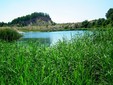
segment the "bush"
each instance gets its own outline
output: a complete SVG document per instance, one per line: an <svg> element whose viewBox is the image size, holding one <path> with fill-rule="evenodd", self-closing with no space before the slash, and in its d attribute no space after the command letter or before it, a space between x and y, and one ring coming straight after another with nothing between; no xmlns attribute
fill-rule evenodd
<svg viewBox="0 0 113 85"><path fill-rule="evenodd" d="M16 30L8 28L4 28L6 29L0 29L0 39L3 40L10 42L16 40L17 40L21 37L23 36L16 31Z"/></svg>

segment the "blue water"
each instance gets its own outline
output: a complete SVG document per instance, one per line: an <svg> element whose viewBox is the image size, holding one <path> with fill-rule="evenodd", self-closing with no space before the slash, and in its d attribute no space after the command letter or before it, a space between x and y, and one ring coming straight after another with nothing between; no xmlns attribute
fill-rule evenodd
<svg viewBox="0 0 113 85"><path fill-rule="evenodd" d="M53 44L57 43L60 39L62 42L63 38L64 38L68 40L70 40L74 37L83 35L85 32L86 31L58 31L54 32L27 32L23 33L23 39L33 39L31 38L40 39L47 39L45 40L49 39L49 43L52 44Z"/></svg>

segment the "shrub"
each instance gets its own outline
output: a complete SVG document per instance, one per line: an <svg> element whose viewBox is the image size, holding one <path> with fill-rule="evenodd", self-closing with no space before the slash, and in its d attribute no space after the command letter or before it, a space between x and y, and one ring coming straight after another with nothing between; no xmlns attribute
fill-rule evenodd
<svg viewBox="0 0 113 85"><path fill-rule="evenodd" d="M16 31L16 30L8 28L4 28L6 29L0 29L0 39L3 40L10 42L16 40L17 40L21 37L23 36Z"/></svg>

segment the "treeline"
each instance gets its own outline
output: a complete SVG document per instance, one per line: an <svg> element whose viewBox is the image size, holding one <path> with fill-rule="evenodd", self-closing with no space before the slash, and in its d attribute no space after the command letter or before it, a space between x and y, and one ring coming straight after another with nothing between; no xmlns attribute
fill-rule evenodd
<svg viewBox="0 0 113 85"><path fill-rule="evenodd" d="M69 23L65 24L64 28L66 29L70 28L68 29L82 28L95 28L104 27L102 28L109 27L113 27L113 8L110 8L106 14L105 17L106 15L106 20L105 18L101 18L90 21L86 20L82 22L74 23ZM62 24L62 26L63 26L63 25Z"/></svg>
<svg viewBox="0 0 113 85"><path fill-rule="evenodd" d="M6 23L2 22L0 22L0 27L7 26L21 26L34 25L35 24L36 26L36 22L38 25L38 20L40 22L44 21L42 22L52 22L52 21L49 15L45 13L39 12L40 13L35 12L31 14L25 16L19 17L15 19L10 22Z"/></svg>
<svg viewBox="0 0 113 85"><path fill-rule="evenodd" d="M87 20L82 22L82 26L86 28L97 27L113 27L113 8L110 8L106 14L105 17L106 15L106 19L102 18L96 19L98 20L93 20L88 22Z"/></svg>
<svg viewBox="0 0 113 85"><path fill-rule="evenodd" d="M110 8L107 12L105 16L106 16L106 20L105 18L101 18L90 21L86 20L82 22L76 23L71 23L61 24L57 24L53 22L52 21L49 15L45 13L39 13L35 12L29 15L23 16L24 17L19 17L15 19L8 23L0 22L0 27L7 26L29 26L27 25L34 26L38 26L43 25L41 26L46 25L46 26L50 25L54 25L55 29L56 28L60 27L59 28L69 29L84 28L95 28L99 27L97 28L101 27L105 28L106 27L113 27L113 8Z"/></svg>

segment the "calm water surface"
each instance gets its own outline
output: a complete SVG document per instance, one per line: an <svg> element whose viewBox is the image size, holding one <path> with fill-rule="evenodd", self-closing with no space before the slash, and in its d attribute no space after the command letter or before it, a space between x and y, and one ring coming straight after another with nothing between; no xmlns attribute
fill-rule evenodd
<svg viewBox="0 0 113 85"><path fill-rule="evenodd" d="M73 39L71 38L75 36L76 38L76 36L80 36L84 34L86 31L58 31L54 32L27 32L23 33L23 39L39 39L43 40L44 43L49 43L51 45L57 43L60 39L62 42L63 38L64 38L68 40L69 40Z"/></svg>

